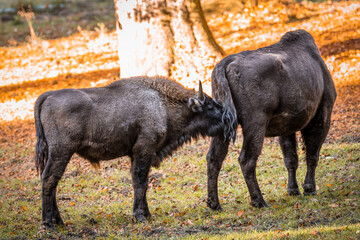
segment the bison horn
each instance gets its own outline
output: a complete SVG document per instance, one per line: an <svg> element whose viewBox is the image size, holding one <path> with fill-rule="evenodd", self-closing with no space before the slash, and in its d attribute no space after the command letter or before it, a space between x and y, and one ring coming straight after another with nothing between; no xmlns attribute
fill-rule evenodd
<svg viewBox="0 0 360 240"><path fill-rule="evenodd" d="M197 94L198 99L202 101L204 99L204 95L202 87L202 84L200 80L199 83L199 87L198 96Z"/></svg>

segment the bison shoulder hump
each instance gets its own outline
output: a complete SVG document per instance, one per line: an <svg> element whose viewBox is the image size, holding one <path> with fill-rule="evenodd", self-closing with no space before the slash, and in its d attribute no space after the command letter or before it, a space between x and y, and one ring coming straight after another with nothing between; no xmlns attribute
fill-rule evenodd
<svg viewBox="0 0 360 240"><path fill-rule="evenodd" d="M312 43L310 44L315 44L314 40L311 34L304 30L301 29L299 30L287 32L281 39L280 42L283 44L307 44Z"/></svg>
<svg viewBox="0 0 360 240"><path fill-rule="evenodd" d="M117 87L127 85L132 85L139 89L151 89L157 92L161 96L165 99L170 99L181 102L187 102L188 99L196 94L193 90L186 89L178 83L165 77L158 76L154 77L140 76L138 77L134 77L117 81L117 82L110 85L112 87Z"/></svg>

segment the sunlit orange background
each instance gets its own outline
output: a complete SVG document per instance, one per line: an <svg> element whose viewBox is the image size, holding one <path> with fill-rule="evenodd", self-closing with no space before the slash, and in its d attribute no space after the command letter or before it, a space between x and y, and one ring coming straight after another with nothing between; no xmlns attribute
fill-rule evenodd
<svg viewBox="0 0 360 240"><path fill-rule="evenodd" d="M312 33L336 84L339 94L334 116L335 128L359 130L359 114L360 28L360 1L336 2L330 2L318 4L308 2L296 3L292 1L259 1L258 6L252 6L244 9L243 13L215 14L210 14L206 16L211 30L218 43L229 54L245 50L259 48L277 42L285 32L302 28ZM45 91L66 88L73 88L102 86L119 78L119 63L117 55L117 39L116 32L100 28L95 31L80 31L72 36L51 40L42 39L36 43L25 43L15 47L0 47L0 122L3 126L12 122L22 120L33 121L33 108L36 98ZM171 77L189 88L197 88L197 80L190 82L184 81L181 75L174 69ZM205 92L211 94L210 76L203 80Z"/></svg>

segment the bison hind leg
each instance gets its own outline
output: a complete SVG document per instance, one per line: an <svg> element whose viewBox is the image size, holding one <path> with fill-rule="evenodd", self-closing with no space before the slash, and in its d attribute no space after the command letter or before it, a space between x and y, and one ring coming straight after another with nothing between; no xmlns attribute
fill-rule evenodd
<svg viewBox="0 0 360 240"><path fill-rule="evenodd" d="M64 148L57 147L56 148L50 147L49 150L49 158L46 164L41 176L42 182L42 218L41 229L55 229L54 223L63 225L63 224L57 204L56 199L56 188L67 166L73 153L67 154L63 152Z"/></svg>
<svg viewBox="0 0 360 240"><path fill-rule="evenodd" d="M306 127L301 131L304 142L306 153L306 157L307 171L304 182L303 187L304 191L304 195L317 195L315 177L315 170L318 164L319 156L321 147L324 142L330 127L330 118L332 109L332 105L324 104L324 98L323 101L314 117Z"/></svg>
<svg viewBox="0 0 360 240"><path fill-rule="evenodd" d="M293 196L300 195L299 187L298 186L296 176L296 171L298 167L298 162L296 135L294 134L296 133L285 136L280 136L279 139L281 149L283 153L285 165L287 169L288 173L288 182L287 191L290 196Z"/></svg>
<svg viewBox="0 0 360 240"><path fill-rule="evenodd" d="M64 223L60 215L60 213L57 205L56 196L56 191L54 191L53 202L54 215L53 216L53 222L58 225L64 225Z"/></svg>

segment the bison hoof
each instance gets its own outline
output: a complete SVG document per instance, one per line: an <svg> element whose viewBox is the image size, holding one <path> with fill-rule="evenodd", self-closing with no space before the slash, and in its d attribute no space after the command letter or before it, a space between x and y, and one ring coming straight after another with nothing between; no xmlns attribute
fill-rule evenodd
<svg viewBox="0 0 360 240"><path fill-rule="evenodd" d="M317 191L315 190L313 191L304 191L304 196L310 196L317 195Z"/></svg>
<svg viewBox="0 0 360 240"><path fill-rule="evenodd" d="M251 201L251 205L254 207L259 208L265 207L269 207L267 203L264 201Z"/></svg>
<svg viewBox="0 0 360 240"><path fill-rule="evenodd" d="M317 195L317 192L315 186L314 186L310 184L305 184L303 185L304 191L304 195L306 196Z"/></svg>
<svg viewBox="0 0 360 240"><path fill-rule="evenodd" d="M151 214L149 210L146 210L144 214L145 218L147 219L151 218Z"/></svg>
<svg viewBox="0 0 360 240"><path fill-rule="evenodd" d="M53 222L57 225L59 225L63 226L64 224L63 220L60 218L53 218Z"/></svg>
<svg viewBox="0 0 360 240"><path fill-rule="evenodd" d="M54 227L53 223L43 222L42 223L40 227L40 230L45 230L56 231L55 226Z"/></svg>
<svg viewBox="0 0 360 240"><path fill-rule="evenodd" d="M220 205L220 203L208 202L207 201L207 206L212 209L218 211L222 211L222 209Z"/></svg>
<svg viewBox="0 0 360 240"><path fill-rule="evenodd" d="M146 217L143 215L134 215L134 218L136 222L146 223L147 221Z"/></svg>
<svg viewBox="0 0 360 240"><path fill-rule="evenodd" d="M298 190L300 189L287 189L287 192L289 196L294 196L301 195L300 191Z"/></svg>

